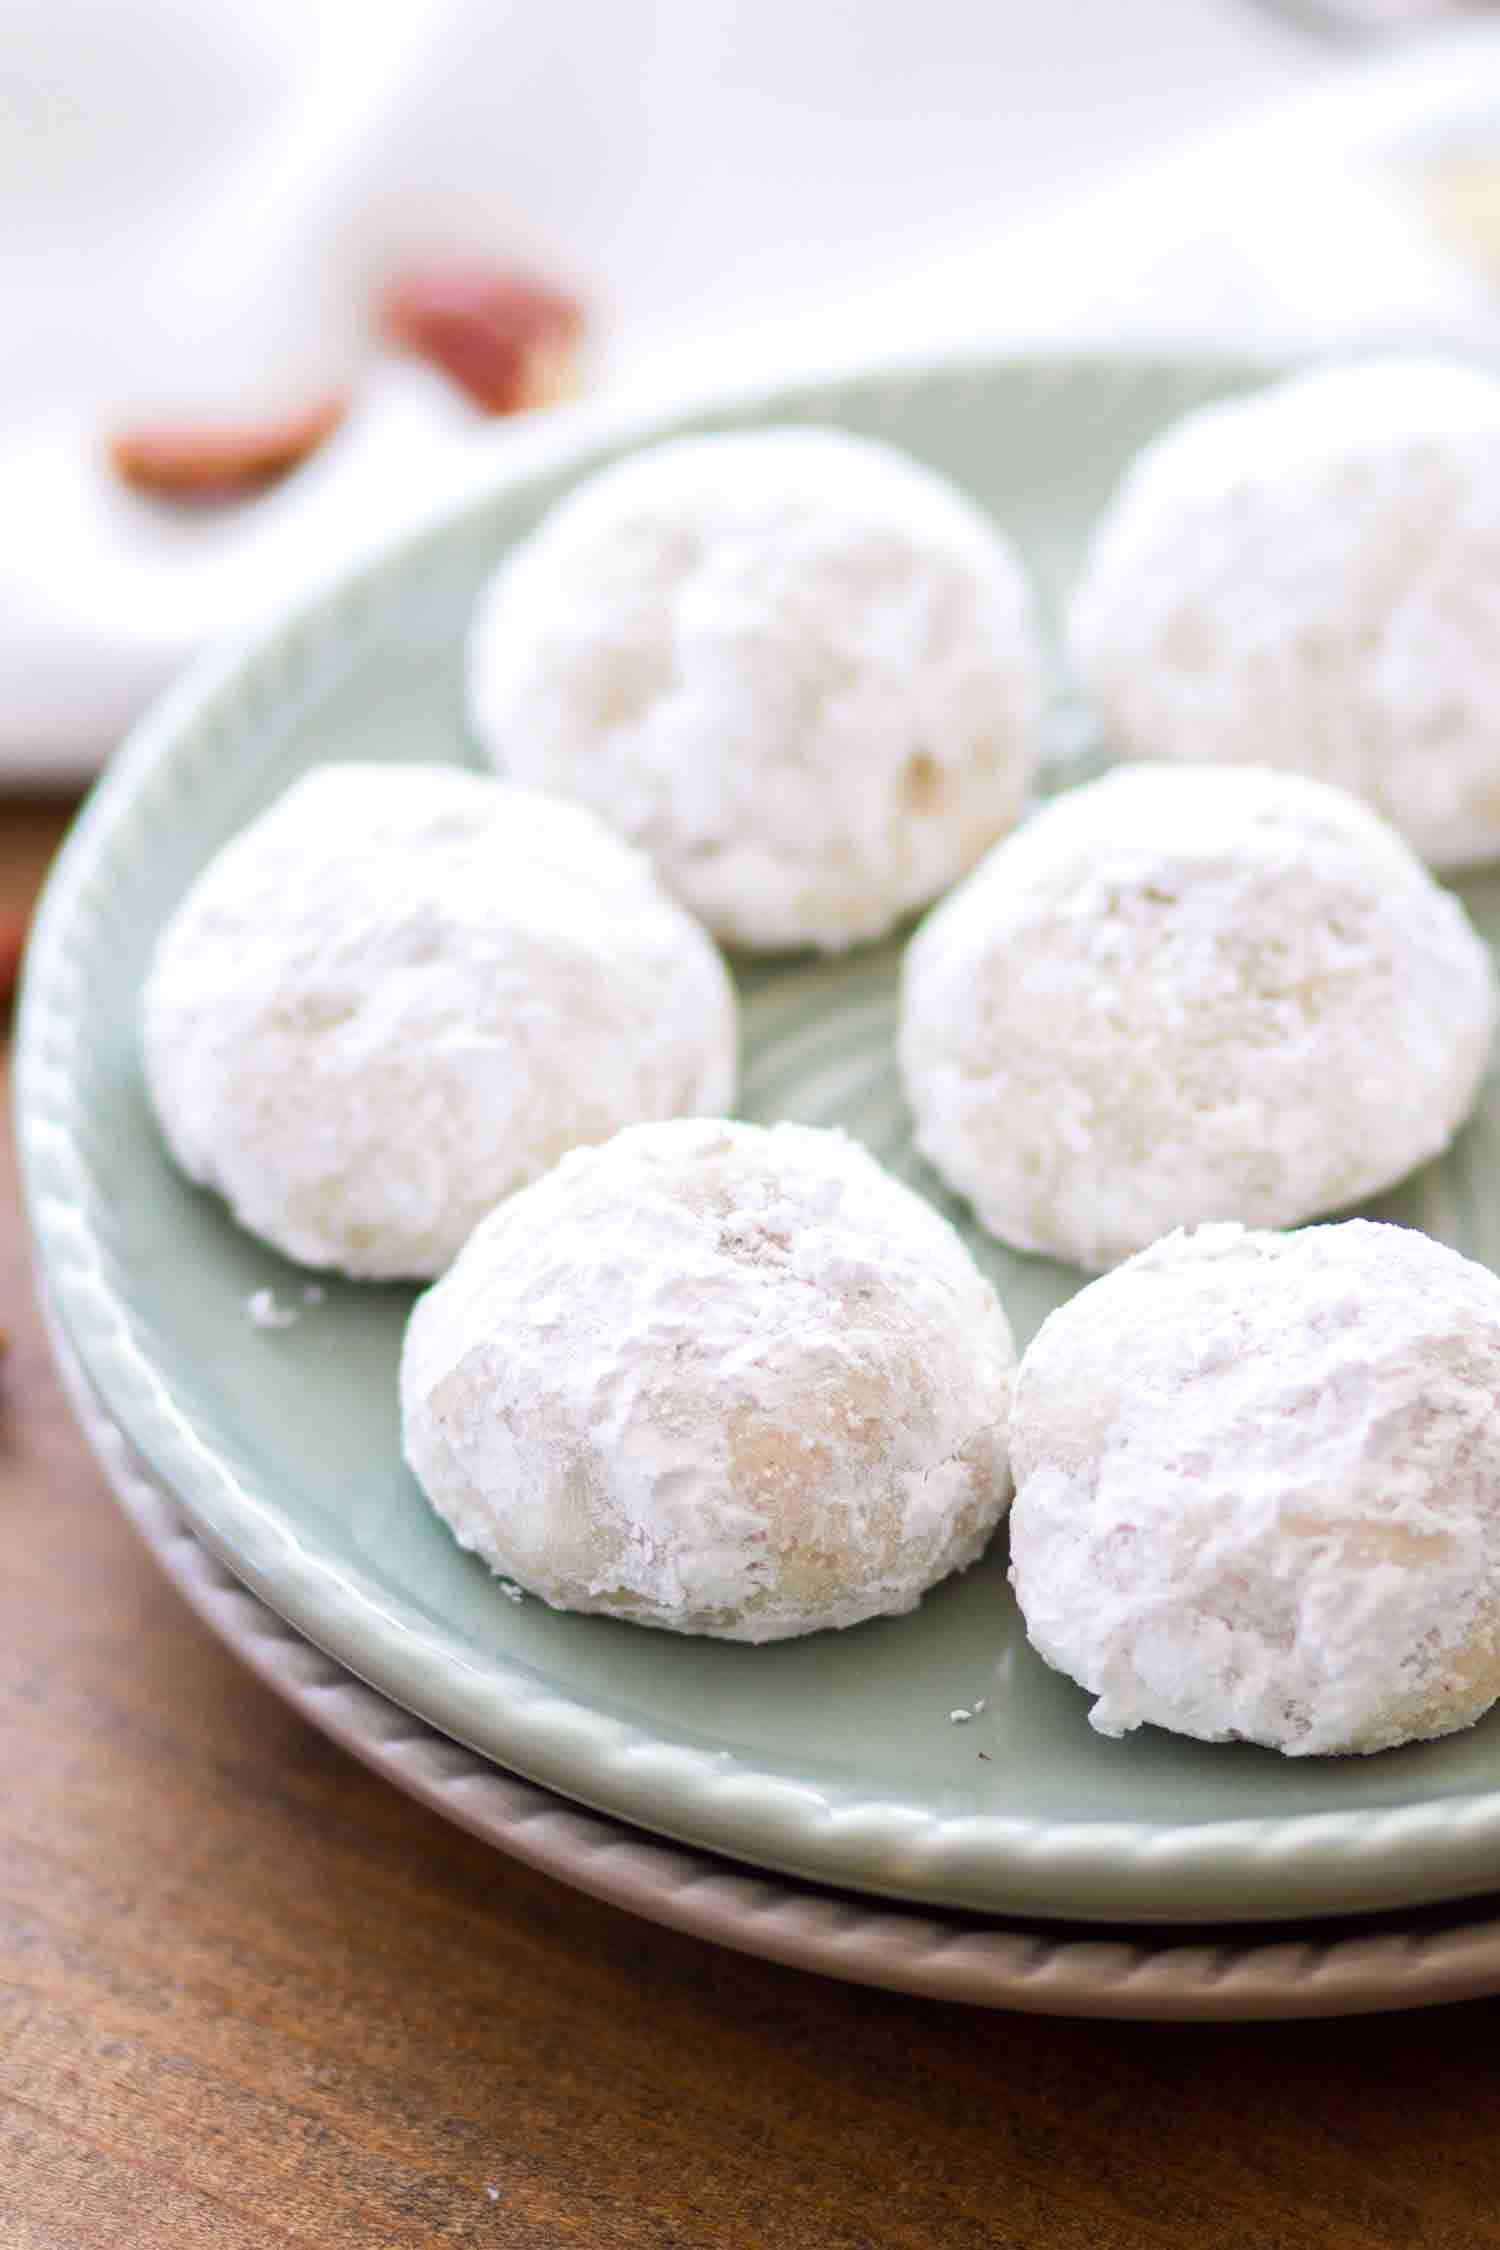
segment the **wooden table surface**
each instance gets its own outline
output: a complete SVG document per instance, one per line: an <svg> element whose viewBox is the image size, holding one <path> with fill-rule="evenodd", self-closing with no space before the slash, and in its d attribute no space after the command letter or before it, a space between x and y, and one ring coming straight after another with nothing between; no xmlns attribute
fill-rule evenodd
<svg viewBox="0 0 1500 2250"><path fill-rule="evenodd" d="M1465 2250L1500 2244L1500 2003L1306 2026L1134 2026L1006 2017L852 1988L719 1951L632 1920L520 1868L396 1793L295 1718L226 1654L172 1592L116 1512L69 1421L32 1313L9 1141L0 1150L0 1317L13 1339L0 1379L0 2250L193 2250L196 2245L556 2245L565 2250L1137 2250L1339 2250L1355 2244ZM63 822L63 808L0 809L0 914L27 898Z"/></svg>

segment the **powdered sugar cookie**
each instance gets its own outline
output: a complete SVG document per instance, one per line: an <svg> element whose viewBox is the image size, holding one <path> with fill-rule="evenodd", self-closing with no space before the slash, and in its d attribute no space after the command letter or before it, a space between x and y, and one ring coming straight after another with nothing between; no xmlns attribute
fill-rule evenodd
<svg viewBox="0 0 1500 2250"><path fill-rule="evenodd" d="M1396 359L1321 370L1189 415L1144 449L1103 518L1071 604L1069 638L1075 662L1120 750L1148 758L1263 762L1307 771L1352 789L1383 813L1433 865L1457 866L1500 856L1500 380L1442 360Z"/></svg>
<svg viewBox="0 0 1500 2250"><path fill-rule="evenodd" d="M1247 1739L1293 1754L1373 1751L1469 1726L1500 1696L1500 1279L1419 1233L1357 1221L1280 1236L1220 1224L1172 1235L1083 1291L1047 1321L1021 1362L1010 1435L1018 1490L1011 1521L1012 1578L1033 1645L1094 1695L1093 1725L1114 1736L1147 1722L1208 1740Z"/></svg>
<svg viewBox="0 0 1500 2250"><path fill-rule="evenodd" d="M475 729L492 762L515 778L583 799L650 854L664 883L725 940L748 947L837 949L877 936L950 885L1017 816L1034 768L1041 679L1029 594L1008 542L978 510L938 476L887 446L814 427L678 440L628 458L580 487L503 564L480 602L469 646L469 697Z"/></svg>
<svg viewBox="0 0 1500 2250"><path fill-rule="evenodd" d="M490 1567L558 1607L598 1611L669 1629L761 1642L911 1609L930 1585L978 1556L1010 1497L1005 1431L1014 1352L1001 1306L948 1223L841 1134L697 1120L631 1128L602 1147L578 1153L493 1213L411 1315L401 1375L405 1453L434 1508Z"/></svg>
<svg viewBox="0 0 1500 2250"><path fill-rule="evenodd" d="M1094 1270L1115 1263L1175 1226L1213 1218L1285 1226L1345 1206L1385 1188L1444 1148L1475 1102L1489 1053L1497 1005L1490 959L1458 901L1439 887L1389 826L1347 794L1302 776L1256 769L1139 765L1062 795L993 852L916 933L904 969L899 1054L922 1153L1002 1240Z"/></svg>
<svg viewBox="0 0 1500 2250"><path fill-rule="evenodd" d="M145 1055L150 1096L174 1157L192 1179L225 1195L240 1223L291 1257L361 1277L430 1276L442 1270L484 1211L573 1148L641 1118L723 1108L734 1097L735 1004L723 965L705 933L660 890L647 864L584 809L454 768L333 764L310 772L210 862L159 939L145 997Z"/></svg>

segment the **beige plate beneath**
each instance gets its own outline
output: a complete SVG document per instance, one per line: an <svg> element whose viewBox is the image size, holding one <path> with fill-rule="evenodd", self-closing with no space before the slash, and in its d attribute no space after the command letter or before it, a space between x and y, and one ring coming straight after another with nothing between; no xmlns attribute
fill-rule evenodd
<svg viewBox="0 0 1500 2250"><path fill-rule="evenodd" d="M1354 2014L1456 2001L1500 1992L1500 1899L1255 1936L1242 1926L1222 1932L1114 1934L914 1910L761 1874L724 1859L666 1843L523 1782L419 1721L346 1671L268 1609L200 1544L169 1494L110 1422L52 1323L58 1365L85 1433L126 1513L195 1613L262 1681L323 1732L403 1791L529 1866L648 1920L760 1957L852 1981L948 2000L1042 2014L1163 2020L1266 2019Z"/></svg>

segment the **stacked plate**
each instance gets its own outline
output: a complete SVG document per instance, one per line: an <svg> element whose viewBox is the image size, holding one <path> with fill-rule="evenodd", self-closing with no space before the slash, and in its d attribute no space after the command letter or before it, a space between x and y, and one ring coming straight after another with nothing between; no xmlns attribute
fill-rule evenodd
<svg viewBox="0 0 1500 2250"><path fill-rule="evenodd" d="M605 430L587 416L561 423L549 463L489 489L185 682L138 732L87 809L45 898L32 953L17 1060L21 1138L42 1273L80 1411L121 1498L191 1600L264 1677L370 1764L497 1845L634 1910L725 1942L854 1978L1001 2006L1118 2015L1274 2015L1404 2005L1500 1988L1500 1908L1443 1906L1500 1885L1500 1714L1465 1735L1368 1760L1286 1761L1250 1747L1192 1744L1147 1730L1121 1744L1091 1734L1084 1698L1026 1647L998 1552L907 1618L759 1649L659 1634L509 1599L432 1517L399 1461L394 1372L410 1292L327 1283L319 1297L170 1168L145 1110L137 1052L137 995L153 936L203 860L308 764L343 757L470 761L459 698L460 643L474 591L496 558L578 476L662 427ZM731 403L673 428L815 420L890 439L959 478L1016 537L1049 601L1069 576L1088 525L1125 460L1165 420L1263 377L1245 366L1090 357L889 370ZM838 963L761 965L744 973L747 1116L844 1124L951 1213L999 1285L1022 1342L1079 1278L979 1237L911 1154L891 1057L896 951L878 948ZM1449 1156L1381 1209L1500 1264L1499 1098ZM1077 770L1088 740L1060 685L1053 720L1054 774ZM1467 890L1480 925L1500 930L1500 881ZM293 1319L265 1328L247 1308L266 1289Z"/></svg>

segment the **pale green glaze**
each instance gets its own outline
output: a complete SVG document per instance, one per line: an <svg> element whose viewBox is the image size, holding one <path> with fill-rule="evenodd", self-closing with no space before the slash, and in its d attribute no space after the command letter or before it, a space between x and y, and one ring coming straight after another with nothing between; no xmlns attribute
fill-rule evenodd
<svg viewBox="0 0 1500 2250"><path fill-rule="evenodd" d="M1486 1888L1500 1872L1500 1716L1452 1741L1363 1761L1292 1763L1253 1748L1196 1746L1153 1731L1107 1743L1088 1730L1085 1698L1029 1653L1005 1582L1003 1550L903 1620L758 1650L685 1639L509 1602L432 1517L399 1461L394 1374L408 1291L336 1285L287 1333L257 1332L244 1301L260 1285L294 1298L303 1277L260 1249L172 1171L144 1109L137 1049L138 990L152 937L208 854L310 762L343 757L469 761L459 693L461 638L473 589L496 558L599 453L590 447L550 474L496 484L453 520L376 560L244 651L199 670L143 726L90 806L48 891L23 1009L19 1080L24 1161L43 1266L64 1327L110 1414L180 1497L197 1528L268 1602L364 1677L506 1764L642 1823L829 1880L970 1907L1133 1918L1268 1916L1398 1902ZM1051 603L1113 478L1140 440L1184 407L1252 380L1250 370L1097 358L902 370L774 396L676 427L816 419L890 438L957 476L1014 534ZM895 950L746 972L746 1115L844 1122L906 1176L939 1193L911 1156L891 1058ZM1499 1098L1449 1156L1381 1209L1500 1263ZM1007 1253L968 1230L1024 1341L1078 1277ZM1084 733L1063 692L1053 717L1053 749L1072 758ZM1482 923L1500 932L1500 879L1466 887ZM946 1716L984 1694L992 1708L971 1726Z"/></svg>

